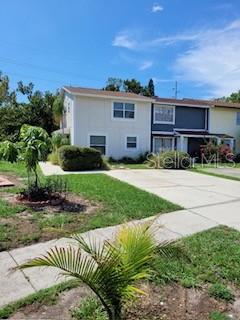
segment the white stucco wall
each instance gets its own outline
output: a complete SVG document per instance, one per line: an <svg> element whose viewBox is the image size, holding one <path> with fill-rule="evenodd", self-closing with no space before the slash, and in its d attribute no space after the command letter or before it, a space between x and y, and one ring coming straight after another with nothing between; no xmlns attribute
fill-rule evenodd
<svg viewBox="0 0 240 320"><path fill-rule="evenodd" d="M211 108L209 112L210 112L209 117L210 115L209 122L209 129L210 133L227 134L233 136L236 140L236 152L240 152L240 126L237 125L237 112L240 112L240 109L214 107L216 108Z"/></svg>
<svg viewBox="0 0 240 320"><path fill-rule="evenodd" d="M83 146L89 146L90 141L89 136L92 135L102 135L106 136L107 147L106 150L106 155L118 159L124 156L135 157L143 152L150 151L151 123L151 102L129 101L119 99L119 98L112 100L108 98L82 97L74 97L74 102L72 120L74 124L72 132L72 144ZM117 119L112 117L112 106L114 101L135 103L135 119ZM137 149L126 149L126 136L137 136Z"/></svg>

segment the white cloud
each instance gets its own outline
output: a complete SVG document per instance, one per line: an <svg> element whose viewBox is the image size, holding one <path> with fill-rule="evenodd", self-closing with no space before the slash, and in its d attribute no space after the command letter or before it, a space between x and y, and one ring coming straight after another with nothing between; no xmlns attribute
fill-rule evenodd
<svg viewBox="0 0 240 320"><path fill-rule="evenodd" d="M218 29L210 29L200 32L192 42L191 48L177 58L175 68L179 75L185 80L191 81L200 86L207 86L210 94L215 97L219 97L230 94L232 92L240 89L240 61L239 57L240 47L240 19L234 21L225 27Z"/></svg>
<svg viewBox="0 0 240 320"><path fill-rule="evenodd" d="M206 86L206 95L216 97L228 95L232 92L240 89L240 60L239 56L240 48L240 19L236 19L230 23L220 28L203 28L199 30L189 31L172 35L168 35L150 39L144 39L138 32L131 32L119 33L114 40L113 45L126 48L135 51L141 51L149 53L158 52L159 49L163 50L167 46L171 46L183 43L187 45L187 49L182 49L182 54L177 57L174 63L174 78L178 78L179 80L192 82L197 86ZM151 60L141 62L139 69L143 70L152 67Z"/></svg>
<svg viewBox="0 0 240 320"><path fill-rule="evenodd" d="M140 66L139 69L139 70L143 71L152 67L153 65L153 61L147 60L148 61L143 61Z"/></svg>
<svg viewBox="0 0 240 320"><path fill-rule="evenodd" d="M137 45L137 41L131 38L130 34L127 32L121 32L115 37L112 43L113 46L126 48L129 49L134 49Z"/></svg>
<svg viewBox="0 0 240 320"><path fill-rule="evenodd" d="M164 79L156 77L152 77L152 78L154 82L154 84L165 83L170 83L170 82L174 83L176 81L172 79Z"/></svg>
<svg viewBox="0 0 240 320"><path fill-rule="evenodd" d="M158 3L154 3L152 7L152 12L154 13L158 12L163 11L163 7L159 4Z"/></svg>

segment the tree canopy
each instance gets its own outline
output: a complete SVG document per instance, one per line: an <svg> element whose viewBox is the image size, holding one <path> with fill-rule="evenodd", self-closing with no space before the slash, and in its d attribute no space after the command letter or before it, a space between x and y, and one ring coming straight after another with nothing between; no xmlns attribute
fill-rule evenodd
<svg viewBox="0 0 240 320"><path fill-rule="evenodd" d="M21 81L19 81L15 90L10 90L9 78L0 72L0 141L8 140L14 142L19 139L20 128L25 124L41 127L46 130L49 134L60 126L57 120L58 110L55 114L54 105L55 100L59 100L60 92L52 93L48 91L42 92L38 90L34 90L34 85L32 82L25 84ZM17 96L19 99L22 95L25 97L26 102L18 102Z"/></svg>
<svg viewBox="0 0 240 320"><path fill-rule="evenodd" d="M107 79L106 86L102 89L109 91L121 91L133 93L151 97L155 95L155 91L153 79L149 79L148 85L145 86L141 84L141 82L133 78L131 79L127 79L123 80L119 78L118 78L111 77Z"/></svg>

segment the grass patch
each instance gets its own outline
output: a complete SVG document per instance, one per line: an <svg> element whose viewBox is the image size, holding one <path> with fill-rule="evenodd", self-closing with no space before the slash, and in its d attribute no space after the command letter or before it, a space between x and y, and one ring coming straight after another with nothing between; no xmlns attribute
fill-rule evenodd
<svg viewBox="0 0 240 320"><path fill-rule="evenodd" d="M8 318L18 310L29 305L32 305L33 303L37 303L40 305L53 305L57 302L59 294L64 291L67 291L78 286L79 286L79 282L75 280L71 280L60 284L50 288L41 290L36 293L30 295L16 302L9 304L4 307L0 309L0 319L6 319Z"/></svg>
<svg viewBox="0 0 240 320"><path fill-rule="evenodd" d="M229 320L230 318L226 315L220 312L216 311L212 312L211 312L209 316L210 318L210 320Z"/></svg>
<svg viewBox="0 0 240 320"><path fill-rule="evenodd" d="M25 210L25 207L20 205L12 205L10 204L6 201L0 199L0 218L5 218L16 215L16 214Z"/></svg>
<svg viewBox="0 0 240 320"><path fill-rule="evenodd" d="M154 274L153 275L153 281L159 284L164 284L172 281L177 282L188 287L195 287L203 285L205 283L215 284L216 283L221 283L225 285L228 283L233 283L239 286L240 284L240 232L223 226L221 226L183 239L177 242L175 246L180 247L183 252L186 252L188 259L176 257L173 256L169 259L161 259L157 255L153 263Z"/></svg>
<svg viewBox="0 0 240 320"><path fill-rule="evenodd" d="M215 283L210 286L208 291L210 296L211 296L217 299L220 299L228 301L233 301L234 299L234 295L229 288L221 283Z"/></svg>
<svg viewBox="0 0 240 320"><path fill-rule="evenodd" d="M82 301L82 302L79 306L79 307L74 309L71 314L73 319L78 320L107 320L108 318L101 305L97 299L90 297Z"/></svg>
<svg viewBox="0 0 240 320"><path fill-rule="evenodd" d="M235 181L240 181L240 177L227 175L219 173L212 172L207 170L207 168L217 168L212 166L213 167L208 166L204 167L197 166L197 167L189 169L190 171L198 173L203 174L220 178L222 178ZM239 168L239 165L238 167L235 168Z"/></svg>
<svg viewBox="0 0 240 320"><path fill-rule="evenodd" d="M26 170L24 164L20 162L16 163L11 163L4 161L0 161L0 172L13 173L19 176L19 177L23 177L23 178L27 176Z"/></svg>
<svg viewBox="0 0 240 320"><path fill-rule="evenodd" d="M79 193L88 199L98 201L104 206L98 210L97 214L88 221L85 226L80 229L81 230L94 229L95 228L108 226L123 223L135 219L140 219L152 216L156 214L168 212L181 209L181 207L150 193L141 190L128 184L112 178L104 174L94 174L90 175L84 175L78 176L76 175L66 176L67 181L71 191L78 194Z"/></svg>

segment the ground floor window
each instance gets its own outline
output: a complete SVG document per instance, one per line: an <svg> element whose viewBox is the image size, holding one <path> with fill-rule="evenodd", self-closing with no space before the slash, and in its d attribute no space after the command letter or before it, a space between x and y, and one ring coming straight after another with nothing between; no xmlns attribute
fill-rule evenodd
<svg viewBox="0 0 240 320"><path fill-rule="evenodd" d="M128 136L126 140L126 145L127 149L136 149L137 147L137 137L135 136Z"/></svg>
<svg viewBox="0 0 240 320"><path fill-rule="evenodd" d="M174 149L174 138L172 137L154 137L153 140L153 151L154 153L158 153L166 151L170 151Z"/></svg>
<svg viewBox="0 0 240 320"><path fill-rule="evenodd" d="M91 135L90 138L90 147L91 147L98 150L104 155L106 154L106 136L95 135Z"/></svg>

